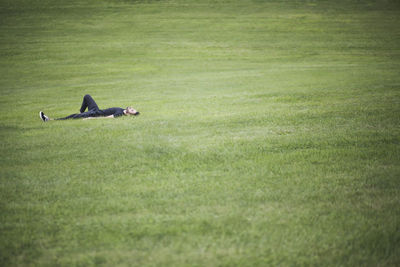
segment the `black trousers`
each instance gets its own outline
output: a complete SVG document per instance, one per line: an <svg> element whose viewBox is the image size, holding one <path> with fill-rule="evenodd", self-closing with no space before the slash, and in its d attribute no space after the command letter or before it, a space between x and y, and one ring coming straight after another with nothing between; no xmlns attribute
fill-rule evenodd
<svg viewBox="0 0 400 267"><path fill-rule="evenodd" d="M88 94L84 96L82 104L80 109L80 113L78 114L72 114L66 117L57 119L58 120L75 119L91 117L96 117L101 116L101 112L98 106L92 97ZM88 112L85 112L86 108L88 108Z"/></svg>

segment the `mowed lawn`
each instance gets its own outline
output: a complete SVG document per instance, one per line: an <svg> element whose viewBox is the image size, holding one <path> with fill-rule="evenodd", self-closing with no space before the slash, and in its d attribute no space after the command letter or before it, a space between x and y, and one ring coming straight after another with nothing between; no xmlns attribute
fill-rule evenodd
<svg viewBox="0 0 400 267"><path fill-rule="evenodd" d="M339 266L400 266L400 5L394 0L359 1L165 0L0 0L0 259L0 266ZM101 108L133 106L141 112L141 116L112 119L55 121L43 123L37 113L42 110L51 117L60 117L78 112L84 94L91 94Z"/></svg>

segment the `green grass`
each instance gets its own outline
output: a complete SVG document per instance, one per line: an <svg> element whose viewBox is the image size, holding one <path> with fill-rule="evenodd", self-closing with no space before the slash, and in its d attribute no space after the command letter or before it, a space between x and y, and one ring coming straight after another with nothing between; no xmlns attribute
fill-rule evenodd
<svg viewBox="0 0 400 267"><path fill-rule="evenodd" d="M400 265L400 6L396 1L336 1L142 0L76 0L72 1L0 0L0 141L0 265L5 266L193 266L396 266ZM143 113L140 117L109 120L81 120L41 122L38 116L39 109L54 118L78 112L82 97L89 92L102 108L132 105Z"/></svg>

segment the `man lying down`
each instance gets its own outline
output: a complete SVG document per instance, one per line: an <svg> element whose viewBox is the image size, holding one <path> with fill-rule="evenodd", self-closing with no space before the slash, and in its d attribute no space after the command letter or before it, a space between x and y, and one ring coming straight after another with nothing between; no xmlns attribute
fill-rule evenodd
<svg viewBox="0 0 400 267"><path fill-rule="evenodd" d="M140 114L139 112L131 107L124 108L115 107L102 110L100 109L92 97L88 94L84 96L82 104L80 109L80 113L70 115L66 117L53 119L48 117L41 110L39 113L40 119L44 122L51 120L61 120L74 119L78 119L82 118L82 119L105 118L115 118L121 116L125 116L134 115L136 116ZM87 107L88 111L85 111Z"/></svg>

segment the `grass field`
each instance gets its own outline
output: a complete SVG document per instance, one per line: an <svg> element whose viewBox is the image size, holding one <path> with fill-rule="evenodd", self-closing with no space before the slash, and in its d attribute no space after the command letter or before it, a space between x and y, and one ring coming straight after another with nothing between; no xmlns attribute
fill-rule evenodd
<svg viewBox="0 0 400 267"><path fill-rule="evenodd" d="M0 0L0 134L1 138L0 181L0 266L262 266L400 266L400 4L396 1L359 1L165 0ZM93 96L101 108L134 106L143 114L139 116L114 119L55 121L44 123L39 120L38 112L42 110L51 117L60 117L78 112L83 96L88 93Z"/></svg>

